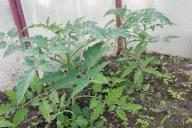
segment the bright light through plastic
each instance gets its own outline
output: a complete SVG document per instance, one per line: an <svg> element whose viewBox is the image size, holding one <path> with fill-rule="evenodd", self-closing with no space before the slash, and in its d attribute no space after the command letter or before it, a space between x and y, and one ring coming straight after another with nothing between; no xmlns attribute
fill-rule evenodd
<svg viewBox="0 0 192 128"><path fill-rule="evenodd" d="M52 0L37 0L37 1L41 6L45 7L49 7L50 3L51 5Z"/></svg>

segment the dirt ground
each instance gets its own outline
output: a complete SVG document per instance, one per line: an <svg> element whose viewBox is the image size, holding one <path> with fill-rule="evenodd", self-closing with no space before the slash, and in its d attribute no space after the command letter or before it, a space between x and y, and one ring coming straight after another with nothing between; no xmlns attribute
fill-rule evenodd
<svg viewBox="0 0 192 128"><path fill-rule="evenodd" d="M155 68L159 66L159 70L163 70L167 72L172 74L173 78L174 79L168 83L170 84L164 84L165 82L156 78L146 78L148 79L147 83L151 85L153 91L152 93L154 94L144 94L144 97L142 101L140 97L136 98L136 101L144 106L146 108L139 114L145 117L144 118L150 122L150 128L192 128L192 79L190 78L192 73L192 64L190 60L176 57L164 56L163 55L158 57L160 61L161 65L161 68L160 65L155 65ZM141 126L135 126L135 117L134 117L130 119L132 119L134 123L132 123L131 128L138 128Z"/></svg>

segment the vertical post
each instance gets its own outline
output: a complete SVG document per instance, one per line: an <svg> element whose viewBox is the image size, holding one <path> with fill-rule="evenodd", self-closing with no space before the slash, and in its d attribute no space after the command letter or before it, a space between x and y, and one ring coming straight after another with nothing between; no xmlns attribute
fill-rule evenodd
<svg viewBox="0 0 192 128"><path fill-rule="evenodd" d="M18 36L23 37L28 37L29 35L27 30L23 31L23 30L26 26L26 23L22 7L20 0L9 0L9 5L11 9L12 14L14 21L15 24L18 32L20 32L20 35Z"/></svg>
<svg viewBox="0 0 192 128"><path fill-rule="evenodd" d="M117 39L118 47L117 54L120 54L123 50L123 39L124 38L120 37ZM116 23L117 27L121 27L122 23L121 17L120 16L116 16ZM116 0L116 9L122 8L122 0Z"/></svg>

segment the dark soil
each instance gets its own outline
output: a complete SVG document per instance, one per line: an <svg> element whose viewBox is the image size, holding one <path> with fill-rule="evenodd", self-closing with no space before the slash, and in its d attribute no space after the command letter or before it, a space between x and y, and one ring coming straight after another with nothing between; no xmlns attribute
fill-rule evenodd
<svg viewBox="0 0 192 128"><path fill-rule="evenodd" d="M154 91L155 92L151 95L146 94L143 101L140 103L147 109L139 114L142 115L147 118L150 123L150 128L192 128L192 122L188 120L192 119L192 81L189 81L189 76L192 72L192 64L190 60L176 57L164 56L158 56L159 59L162 66L160 69L172 74L173 76L173 81L172 81L168 84L167 85L163 83L163 81L156 78L150 78L147 83L150 84ZM177 92L181 92L184 93L182 97L184 99L179 99L175 98L168 92L169 88ZM135 122L131 124L131 128L139 128L142 126L135 126ZM136 100L136 101L140 100L139 96ZM160 123L163 122L162 124Z"/></svg>

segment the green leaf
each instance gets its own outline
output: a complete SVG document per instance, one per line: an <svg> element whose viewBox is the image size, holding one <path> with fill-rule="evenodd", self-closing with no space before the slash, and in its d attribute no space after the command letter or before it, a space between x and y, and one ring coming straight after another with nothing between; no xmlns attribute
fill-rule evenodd
<svg viewBox="0 0 192 128"><path fill-rule="evenodd" d="M101 73L100 73L103 69L105 67L108 65L108 62L105 62L103 63L93 67L92 69L88 70L86 74L85 73L85 77L86 77L91 81L95 83L101 84L106 83L108 83L108 79Z"/></svg>
<svg viewBox="0 0 192 128"><path fill-rule="evenodd" d="M33 92L29 91L27 91L26 94L26 98L30 100L32 99L34 95L33 96Z"/></svg>
<svg viewBox="0 0 192 128"><path fill-rule="evenodd" d="M105 109L104 105L105 106L102 102L99 102L97 106L97 107L94 108L92 114L91 112L91 117L90 118L91 122L95 121L100 115L102 115Z"/></svg>
<svg viewBox="0 0 192 128"><path fill-rule="evenodd" d="M138 104L130 103L128 103L122 108L129 111L133 111L131 112L135 113L141 109L142 109L142 106Z"/></svg>
<svg viewBox="0 0 192 128"><path fill-rule="evenodd" d="M32 40L36 45L40 47L45 48L48 46L48 41L47 37L40 36L36 36L32 38Z"/></svg>
<svg viewBox="0 0 192 128"><path fill-rule="evenodd" d="M106 98L105 101L109 106L116 104L118 100L119 97L120 99L120 95L121 96L123 92L125 87L123 85L122 87L114 88L116 89L111 89Z"/></svg>
<svg viewBox="0 0 192 128"><path fill-rule="evenodd" d="M17 93L17 103L20 103L22 100L27 90L31 84L33 82L36 75L36 70L32 68L27 71L25 71L23 75L19 77L19 79L16 87Z"/></svg>
<svg viewBox="0 0 192 128"><path fill-rule="evenodd" d="M12 104L16 104L17 103L16 92L17 91L11 90L5 90L6 97L7 95Z"/></svg>
<svg viewBox="0 0 192 128"><path fill-rule="evenodd" d="M93 84L92 88L93 90L93 92L100 92L102 89L102 85L100 84L95 84L97 83Z"/></svg>
<svg viewBox="0 0 192 128"><path fill-rule="evenodd" d="M4 115L11 113L9 112L13 112L14 111L16 106L9 103L5 104L0 104L0 116L6 114Z"/></svg>
<svg viewBox="0 0 192 128"><path fill-rule="evenodd" d="M140 60L141 62L142 67L145 67L151 63L153 63L155 61L154 57L148 57L146 56L145 58Z"/></svg>
<svg viewBox="0 0 192 128"><path fill-rule="evenodd" d="M164 76L158 71L154 68L152 67L148 67L147 69L146 67L144 71L157 77L161 77L160 78Z"/></svg>
<svg viewBox="0 0 192 128"><path fill-rule="evenodd" d="M101 102L95 98L92 98L90 102L89 110L90 109L92 109L97 107L99 103L100 105Z"/></svg>
<svg viewBox="0 0 192 128"><path fill-rule="evenodd" d="M144 79L143 74L141 70L137 70L134 75L134 82L138 87L142 84Z"/></svg>
<svg viewBox="0 0 192 128"><path fill-rule="evenodd" d="M37 93L41 92L42 88L43 88L42 84L37 75L36 75L32 83L31 82L31 86L30 86L33 92L39 92Z"/></svg>
<svg viewBox="0 0 192 128"><path fill-rule="evenodd" d="M73 106L71 107L74 114L75 112L75 116L79 116L80 115L81 116L82 115L82 111L80 106L78 104L73 104L75 105L71 105Z"/></svg>
<svg viewBox="0 0 192 128"><path fill-rule="evenodd" d="M84 128L88 125L88 121L82 116L78 116L76 122L78 125L79 126L82 128Z"/></svg>
<svg viewBox="0 0 192 128"><path fill-rule="evenodd" d="M57 68L48 62L44 62L44 63L39 64L37 68L39 68L37 69L45 73L48 72L54 72L58 71L58 68Z"/></svg>
<svg viewBox="0 0 192 128"><path fill-rule="evenodd" d="M4 41L0 41L0 49L2 49L6 48L7 43Z"/></svg>
<svg viewBox="0 0 192 128"><path fill-rule="evenodd" d="M48 46L48 41L47 37L44 37L40 35L39 35L32 37L28 38L24 37L26 38L21 38L21 42L25 43L26 42L31 42L31 43L36 45L37 46L41 48L47 48Z"/></svg>
<svg viewBox="0 0 192 128"><path fill-rule="evenodd" d="M53 104L59 103L59 95L57 91L56 90L52 90L51 94L49 96L50 101L51 100Z"/></svg>
<svg viewBox="0 0 192 128"><path fill-rule="evenodd" d="M22 108L22 109L17 111L13 117L13 123L16 127L17 126L23 122L27 116L28 112L28 109L24 108Z"/></svg>
<svg viewBox="0 0 192 128"><path fill-rule="evenodd" d="M88 86L90 82L88 81L90 80L82 79L78 79L75 81L75 85L76 85L73 89L73 91L71 97L73 97L83 90L84 88Z"/></svg>
<svg viewBox="0 0 192 128"><path fill-rule="evenodd" d="M127 76L131 73L133 72L133 70L138 66L134 64L130 64L130 66L129 64L125 70L124 70L122 75L121 78L123 78Z"/></svg>
<svg viewBox="0 0 192 128"><path fill-rule="evenodd" d="M13 123L9 121L4 119L0 119L0 128L5 128L14 127Z"/></svg>
<svg viewBox="0 0 192 128"><path fill-rule="evenodd" d="M65 46L60 46L56 47L50 48L50 53L54 54L63 55L70 52L71 50Z"/></svg>
<svg viewBox="0 0 192 128"><path fill-rule="evenodd" d="M49 16L46 20L46 25L49 25L50 21L50 20Z"/></svg>
<svg viewBox="0 0 192 128"><path fill-rule="evenodd" d="M134 51L137 56L140 56L145 50L147 46L148 42L147 41L143 41L141 42L135 47Z"/></svg>
<svg viewBox="0 0 192 128"><path fill-rule="evenodd" d="M116 112L117 116L122 120L127 121L128 120L125 112L121 109L117 109Z"/></svg>
<svg viewBox="0 0 192 128"><path fill-rule="evenodd" d="M49 104L48 105L48 101L44 99L43 98L43 103L42 104L39 108L41 113L46 120L46 121L50 123L53 119L52 120L51 112L53 112L52 106Z"/></svg>
<svg viewBox="0 0 192 128"><path fill-rule="evenodd" d="M64 76L61 74L60 74L57 76L55 78L53 74L53 82L55 83L52 88L55 89L70 88L72 88L74 85L77 79L78 73L76 70L72 70L65 76ZM51 80L52 82L52 78L50 78Z"/></svg>
<svg viewBox="0 0 192 128"><path fill-rule="evenodd" d="M103 43L101 42L102 43L98 43L94 45L93 46L88 48L88 49L83 52L84 59L85 59L80 66L83 68L90 68L97 64L98 62L99 61L106 50L106 49L107 48L103 47Z"/></svg>
<svg viewBox="0 0 192 128"><path fill-rule="evenodd" d="M15 28L13 28L9 30L7 34L9 36L13 38L17 36L18 33L17 32Z"/></svg>
<svg viewBox="0 0 192 128"><path fill-rule="evenodd" d="M0 40L3 40L5 37L5 33L0 32Z"/></svg>

